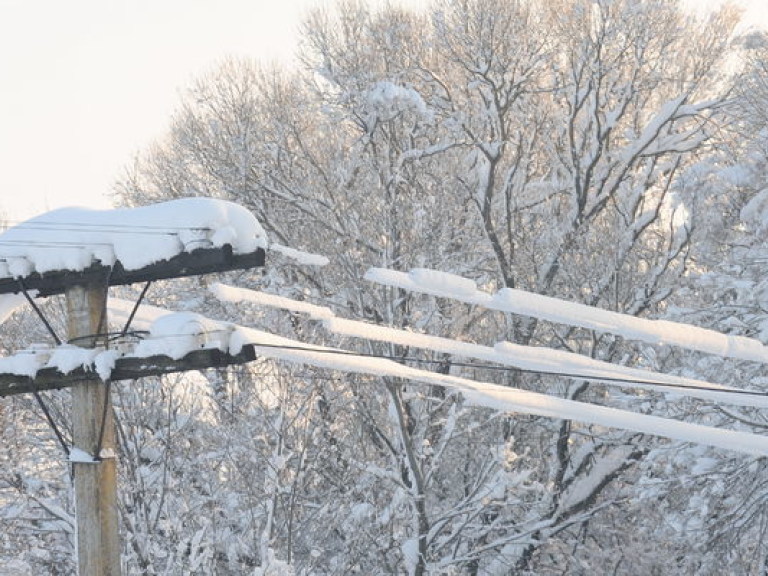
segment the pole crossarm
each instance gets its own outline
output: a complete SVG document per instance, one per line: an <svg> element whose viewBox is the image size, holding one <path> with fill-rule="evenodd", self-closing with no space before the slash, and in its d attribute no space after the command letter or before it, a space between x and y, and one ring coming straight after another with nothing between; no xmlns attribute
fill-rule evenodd
<svg viewBox="0 0 768 576"><path fill-rule="evenodd" d="M0 278L0 294L17 293L21 290L20 283L29 291L35 291L42 297L65 293L68 288L77 285L90 285L103 283L108 276L108 286L123 285L158 280L261 267L265 265L265 251L260 248L253 252L244 254L234 254L231 246L227 244L219 248L201 248L188 252L182 252L175 256L138 269L126 270L119 260L112 267L96 262L82 271L60 270L43 273L34 272L23 278Z"/></svg>
<svg viewBox="0 0 768 576"><path fill-rule="evenodd" d="M135 357L118 358L109 377L110 381L133 380L149 376L155 376L192 370L202 370L212 368L221 368L231 365L238 365L250 362L256 359L253 346L246 345L236 356L217 349L205 349L192 351L181 359L175 359L165 356L153 356L145 358ZM81 382L92 381L96 375L95 366L83 366L63 375L57 368L49 367L41 368L34 378L6 373L0 373L0 397L50 390L56 390L72 387Z"/></svg>

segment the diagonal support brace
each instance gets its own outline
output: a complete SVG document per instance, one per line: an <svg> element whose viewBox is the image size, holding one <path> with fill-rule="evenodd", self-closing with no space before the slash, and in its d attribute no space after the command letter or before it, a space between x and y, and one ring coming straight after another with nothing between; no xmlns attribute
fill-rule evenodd
<svg viewBox="0 0 768 576"><path fill-rule="evenodd" d="M62 342L45 316L29 294L24 283L23 279L19 278L18 283L20 288L28 302L32 307L42 321L46 328L53 338L56 344L61 346Z"/></svg>
<svg viewBox="0 0 768 576"><path fill-rule="evenodd" d="M135 316L141 303L143 300L149 288L152 283L152 279L146 282L146 283L130 314L124 327L121 333L122 337L126 335Z"/></svg>

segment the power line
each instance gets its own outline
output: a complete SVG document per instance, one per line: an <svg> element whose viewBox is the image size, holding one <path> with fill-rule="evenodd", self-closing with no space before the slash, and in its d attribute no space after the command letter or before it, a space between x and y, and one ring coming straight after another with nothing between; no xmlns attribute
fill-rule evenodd
<svg viewBox="0 0 768 576"><path fill-rule="evenodd" d="M389 360L404 364L408 362L426 365L447 365L465 368L547 376L556 376L580 380L590 380L613 384L644 385L672 389L711 392L727 395L758 397L768 397L768 392L737 389L726 389L681 383L662 382L649 379L583 374L577 372L519 368L521 367L484 364L476 362L436 360L411 356L380 354L328 348L317 348L309 346L247 342L256 348L265 348L279 350L325 354L352 357L359 357ZM157 337L148 336L146 331L131 331L126 334L114 332L84 336L71 341L83 339L107 339L111 341L120 336L129 336L139 340L160 341L167 338L191 338L216 334L229 333L228 329L219 329L187 334L183 333L167 334Z"/></svg>
<svg viewBox="0 0 768 576"><path fill-rule="evenodd" d="M0 245L11 246L22 246L45 247L67 247L84 248L88 246L113 246L113 243L105 242L79 242L59 240L43 241L27 240L0 240Z"/></svg>
<svg viewBox="0 0 768 576"><path fill-rule="evenodd" d="M204 233L213 231L210 227L201 226L150 225L115 223L111 224L63 221L59 222L47 222L5 221L12 223L16 222L16 225L0 233L0 246L32 246L36 248L57 248L61 247L84 248L92 246L111 246L115 243L84 240L75 241L63 239L37 240L26 240L2 239L6 232L30 230L44 232L69 232L87 234L104 234L178 237L183 232L191 232Z"/></svg>
<svg viewBox="0 0 768 576"><path fill-rule="evenodd" d="M100 223L75 222L63 221L53 222L37 221L4 221L15 225L8 230L17 229L24 229L28 228L35 229L63 230L68 231L84 229L95 229L111 231L117 229L131 231L129 230L146 231L148 232L173 230L182 231L211 231L211 227L201 226L180 226L113 223L108 224Z"/></svg>
<svg viewBox="0 0 768 576"><path fill-rule="evenodd" d="M82 241L60 240L55 239L47 240L3 240L0 233L0 246L39 248L72 248L87 249L91 247L99 246L114 247L116 242L107 242L83 240ZM176 237L180 239L180 232L173 232L115 231L105 229L101 232L109 233L148 236L153 236ZM188 240L185 244L192 244L198 242L206 242L206 239L197 239L193 238ZM0 253L0 257L4 256ZM4 255L10 257L14 257L12 256Z"/></svg>
<svg viewBox="0 0 768 576"><path fill-rule="evenodd" d="M603 382L648 385L669 388L684 389L761 397L768 397L768 392L744 390L725 389L685 384L677 384L632 378L625 378L614 376L587 375L571 372L550 371L538 369L530 369L508 366L489 365L476 363L426 359L409 356L401 356L328 349L317 349L309 347L268 344L261 344L254 342L248 342L255 347L281 349L293 351L303 351L317 353L386 359L403 363L408 362L441 365L449 364L455 366L468 368L501 371L550 376L559 376L576 379L589 380L595 380Z"/></svg>

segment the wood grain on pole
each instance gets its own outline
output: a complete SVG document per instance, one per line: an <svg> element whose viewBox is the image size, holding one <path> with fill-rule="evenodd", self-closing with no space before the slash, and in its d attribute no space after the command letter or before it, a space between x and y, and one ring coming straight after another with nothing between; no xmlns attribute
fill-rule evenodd
<svg viewBox="0 0 768 576"><path fill-rule="evenodd" d="M105 403L107 408L101 452L105 457L99 461L91 463L73 462L77 529L78 576L118 576L120 572L120 546L117 503L117 474L114 420L112 404L104 382L95 377L78 383L72 387L72 418L74 447L94 456L97 449ZM99 323L106 325L106 284L94 284L68 287L66 293L68 333L70 340L75 339L77 344L84 347L93 347L97 342L87 336L106 331Z"/></svg>

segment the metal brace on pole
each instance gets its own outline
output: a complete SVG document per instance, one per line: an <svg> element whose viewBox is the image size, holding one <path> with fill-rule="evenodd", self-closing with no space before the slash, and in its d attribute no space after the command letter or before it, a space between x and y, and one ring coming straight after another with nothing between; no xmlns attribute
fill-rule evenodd
<svg viewBox="0 0 768 576"><path fill-rule="evenodd" d="M45 316L29 294L24 282L20 277L18 281L19 286L29 304L37 314L54 340L57 345L61 345L62 342Z"/></svg>

